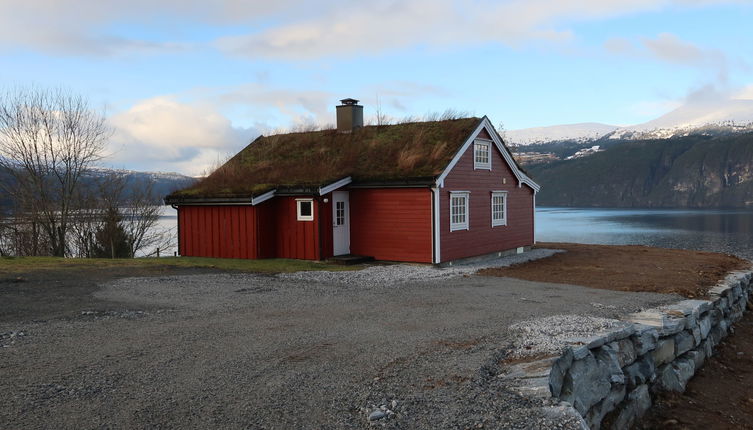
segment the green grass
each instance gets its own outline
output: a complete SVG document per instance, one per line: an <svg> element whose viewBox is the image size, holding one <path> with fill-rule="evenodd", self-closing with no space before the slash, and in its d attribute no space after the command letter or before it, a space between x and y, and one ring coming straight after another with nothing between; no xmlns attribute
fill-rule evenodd
<svg viewBox="0 0 753 430"><path fill-rule="evenodd" d="M44 270L72 270L118 268L125 268L144 269L156 267L211 268L215 269L262 273L282 273L302 271L311 271L328 270L332 271L359 270L362 266L344 266L314 261L285 259L263 259L257 260L190 257L145 258L125 259L92 259L49 257L1 257L0 262L0 274L8 274Z"/></svg>

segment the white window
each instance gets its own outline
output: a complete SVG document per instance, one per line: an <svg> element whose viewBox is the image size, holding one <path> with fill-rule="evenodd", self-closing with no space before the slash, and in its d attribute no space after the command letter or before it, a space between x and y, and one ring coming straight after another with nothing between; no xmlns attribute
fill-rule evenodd
<svg viewBox="0 0 753 430"><path fill-rule="evenodd" d="M502 191L495 191L491 193L491 223L492 227L497 226L502 226L507 225L507 211L506 207L507 193Z"/></svg>
<svg viewBox="0 0 753 430"><path fill-rule="evenodd" d="M336 203L335 214L335 224L336 226L340 226L345 224L345 202L343 201L337 201Z"/></svg>
<svg viewBox="0 0 753 430"><path fill-rule="evenodd" d="M297 203L297 221L313 221L314 217L313 210L313 199L296 199Z"/></svg>
<svg viewBox="0 0 753 430"><path fill-rule="evenodd" d="M469 192L450 192L450 231L463 230L469 230Z"/></svg>
<svg viewBox="0 0 753 430"><path fill-rule="evenodd" d="M474 169L486 169L491 170L491 142L484 140L476 140L474 143Z"/></svg>

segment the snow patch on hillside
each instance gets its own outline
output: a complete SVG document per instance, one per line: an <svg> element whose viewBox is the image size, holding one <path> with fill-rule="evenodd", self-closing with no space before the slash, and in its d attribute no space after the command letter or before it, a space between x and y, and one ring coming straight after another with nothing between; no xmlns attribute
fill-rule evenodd
<svg viewBox="0 0 753 430"><path fill-rule="evenodd" d="M581 142L585 142L597 139L620 128L612 125L597 123L579 123L577 124L572 124L514 130L507 131L505 134L506 140L510 143L516 145L528 145L553 141L570 140Z"/></svg>

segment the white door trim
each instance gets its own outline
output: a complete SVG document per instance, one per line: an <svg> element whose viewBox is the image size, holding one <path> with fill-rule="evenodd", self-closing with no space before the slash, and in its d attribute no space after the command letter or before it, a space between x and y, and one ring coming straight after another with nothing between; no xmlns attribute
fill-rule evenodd
<svg viewBox="0 0 753 430"><path fill-rule="evenodd" d="M333 234L333 256L350 254L350 219L349 192L345 191L334 191L332 194L332 212Z"/></svg>

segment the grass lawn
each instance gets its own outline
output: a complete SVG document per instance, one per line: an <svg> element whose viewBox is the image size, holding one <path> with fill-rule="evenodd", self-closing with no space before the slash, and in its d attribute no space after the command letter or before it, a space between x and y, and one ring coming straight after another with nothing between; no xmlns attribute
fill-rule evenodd
<svg viewBox="0 0 753 430"><path fill-rule="evenodd" d="M247 272L274 273L325 270L335 271L350 270L359 270L362 266L349 266L337 265L315 261L284 259L264 259L256 260L191 257L138 258L132 259L96 259L45 257L1 257L0 262L0 274L9 274L47 270L71 270L92 269L123 268L145 269L159 267L209 268L223 270L230 270Z"/></svg>

